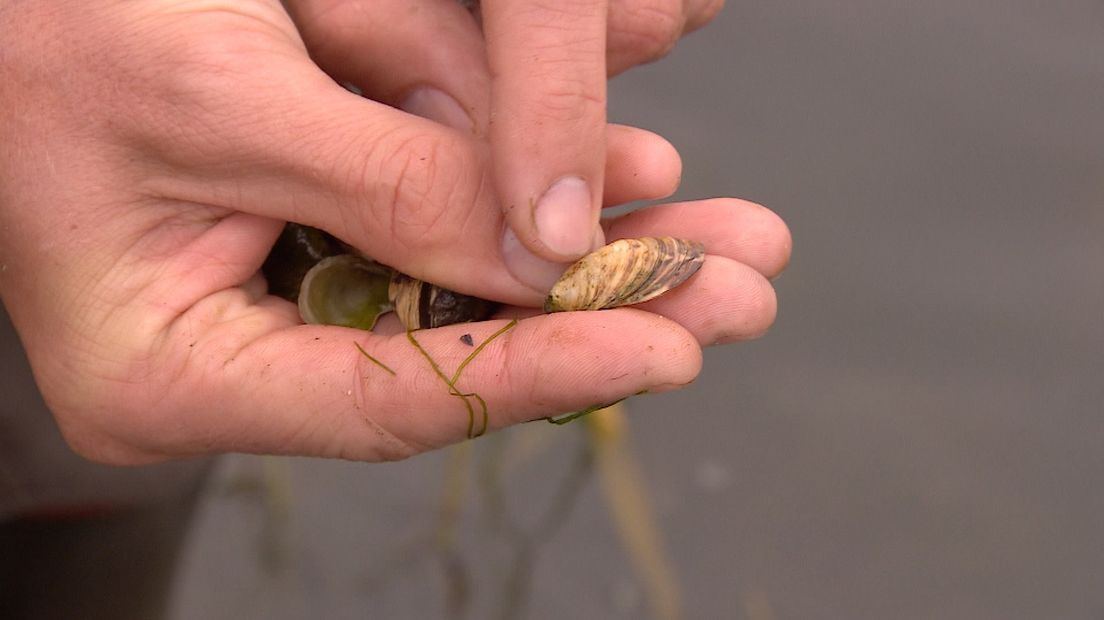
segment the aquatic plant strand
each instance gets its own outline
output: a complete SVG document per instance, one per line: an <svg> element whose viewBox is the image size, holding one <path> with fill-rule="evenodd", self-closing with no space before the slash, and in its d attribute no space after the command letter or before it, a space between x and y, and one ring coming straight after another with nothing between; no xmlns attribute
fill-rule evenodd
<svg viewBox="0 0 1104 620"><path fill-rule="evenodd" d="M361 354L369 360L393 376L397 376L396 372L388 366L368 353L360 344L354 341L354 345Z"/></svg>
<svg viewBox="0 0 1104 620"><path fill-rule="evenodd" d="M517 325L518 321L514 318L506 325L495 332L474 349L460 364L451 379L447 377L434 359L418 341L414 335L414 330L407 330L407 338L428 362L435 373L448 386L450 395L460 398L468 412L469 420L467 432L467 437L471 439L481 436L487 432L489 425L489 419L488 408L484 399L476 392L466 393L462 392L455 386L463 371L487 345ZM482 421L482 425L478 432L475 431L475 410L468 398L474 398L479 404Z"/></svg>

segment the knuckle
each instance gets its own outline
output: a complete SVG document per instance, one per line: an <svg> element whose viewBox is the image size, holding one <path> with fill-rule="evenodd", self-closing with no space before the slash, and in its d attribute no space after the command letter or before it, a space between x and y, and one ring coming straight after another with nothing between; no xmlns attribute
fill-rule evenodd
<svg viewBox="0 0 1104 620"><path fill-rule="evenodd" d="M302 2L288 3L293 20L314 54L325 55L344 48L350 43L355 43L356 28L350 27L359 21L364 12L363 3L357 0L316 0L312 2Z"/></svg>
<svg viewBox="0 0 1104 620"><path fill-rule="evenodd" d="M681 3L673 0L652 0L632 10L622 10L610 15L611 42L645 62L657 60L665 56L674 48L680 37L685 23Z"/></svg>
<svg viewBox="0 0 1104 620"><path fill-rule="evenodd" d="M592 118L595 110L602 110L605 104L600 93L605 91L595 89L591 83L580 76L562 75L550 75L541 80L542 85L539 100L534 101L534 112L540 119L557 123L577 123Z"/></svg>
<svg viewBox="0 0 1104 620"><path fill-rule="evenodd" d="M467 210L464 205L474 205L474 195L468 172L471 167L465 155L469 151L450 138L437 135L417 134L398 141L384 153L378 149L366 159L367 164L357 184L369 201L368 209L374 216L369 220L360 219L363 237L367 242L384 234L394 249L401 253L425 252L449 237ZM355 230L355 222L346 222Z"/></svg>
<svg viewBox="0 0 1104 620"><path fill-rule="evenodd" d="M702 27L713 21L719 14L725 6L725 0L706 0L697 2L687 17L686 31L691 31Z"/></svg>

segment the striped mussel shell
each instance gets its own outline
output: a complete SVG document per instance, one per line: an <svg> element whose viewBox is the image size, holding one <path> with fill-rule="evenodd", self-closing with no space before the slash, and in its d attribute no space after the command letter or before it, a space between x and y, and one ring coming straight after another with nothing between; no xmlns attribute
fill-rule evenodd
<svg viewBox="0 0 1104 620"><path fill-rule="evenodd" d="M389 285L389 296L398 318L405 328L409 330L434 328L459 323L484 320L490 317L497 307L494 302L466 295L407 276L395 271Z"/></svg>
<svg viewBox="0 0 1104 620"><path fill-rule="evenodd" d="M569 267L551 289L543 308L547 312L598 310L641 303L659 296L683 283L702 266L705 256L704 246L698 242L668 237L617 240L584 257Z"/></svg>

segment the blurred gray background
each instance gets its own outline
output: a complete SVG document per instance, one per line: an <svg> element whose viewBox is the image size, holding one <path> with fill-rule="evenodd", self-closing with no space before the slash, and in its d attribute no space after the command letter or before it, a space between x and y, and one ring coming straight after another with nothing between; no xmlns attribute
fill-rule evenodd
<svg viewBox="0 0 1104 620"><path fill-rule="evenodd" d="M1104 1L1062 0L731 2L715 23L685 40L669 58L614 80L611 119L653 129L679 146L686 166L680 198L738 195L774 208L791 226L796 244L791 267L777 283L782 308L776 327L763 341L709 351L701 380L683 392L631 400L633 446L644 468L688 618L1104 619L1104 184ZM448 618L449 591L471 619L502 614L508 577L519 574L510 549L488 521L488 504L471 480L459 526L459 557L443 564L433 538L446 471L467 471L442 453L382 466L295 460L225 459L201 502L175 584L172 618ZM500 461L509 511L526 527L534 555L524 618L647 618L646 598L611 524L599 484L587 479L557 528L533 526L576 452L579 430L527 427L478 442L475 464Z"/></svg>

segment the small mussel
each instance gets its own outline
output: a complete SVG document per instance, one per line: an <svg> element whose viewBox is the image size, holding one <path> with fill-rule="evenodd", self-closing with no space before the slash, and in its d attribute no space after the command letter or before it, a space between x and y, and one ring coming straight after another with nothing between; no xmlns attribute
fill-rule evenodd
<svg viewBox="0 0 1104 620"><path fill-rule="evenodd" d="M681 284L700 268L705 258L704 246L698 242L666 237L656 238L649 237L637 239L623 239L615 241L584 257L568 268L551 290L544 304L545 312L597 310L640 303L657 297Z"/></svg>
<svg viewBox="0 0 1104 620"><path fill-rule="evenodd" d="M395 272L390 283L389 295L399 319L405 328L410 330L432 328L459 323L486 320L495 311L497 304L486 300L462 294Z"/></svg>

